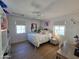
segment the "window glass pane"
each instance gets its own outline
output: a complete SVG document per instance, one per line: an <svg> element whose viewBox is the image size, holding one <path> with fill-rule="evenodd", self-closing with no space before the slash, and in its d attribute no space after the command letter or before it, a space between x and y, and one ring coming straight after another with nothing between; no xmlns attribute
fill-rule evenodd
<svg viewBox="0 0 79 59"><path fill-rule="evenodd" d="M64 35L64 31L60 31L60 35Z"/></svg>
<svg viewBox="0 0 79 59"><path fill-rule="evenodd" d="M64 26L60 26L60 30L64 30L65 29Z"/></svg>
<svg viewBox="0 0 79 59"><path fill-rule="evenodd" d="M25 33L25 25L17 25L16 28L16 33Z"/></svg>
<svg viewBox="0 0 79 59"><path fill-rule="evenodd" d="M65 26L61 26L60 29L61 36L62 35L64 35L65 30Z"/></svg>
<svg viewBox="0 0 79 59"><path fill-rule="evenodd" d="M55 34L64 35L65 30L65 26L58 26L60 25L54 27Z"/></svg>
<svg viewBox="0 0 79 59"><path fill-rule="evenodd" d="M59 26L55 26L55 34L59 34Z"/></svg>

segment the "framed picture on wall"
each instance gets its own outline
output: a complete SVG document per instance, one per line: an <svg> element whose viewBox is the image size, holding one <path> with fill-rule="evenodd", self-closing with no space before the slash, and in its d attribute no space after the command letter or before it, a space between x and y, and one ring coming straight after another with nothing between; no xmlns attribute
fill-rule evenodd
<svg viewBox="0 0 79 59"><path fill-rule="evenodd" d="M48 26L50 24L47 22L45 22L46 26Z"/></svg>
<svg viewBox="0 0 79 59"><path fill-rule="evenodd" d="M49 26L49 21L45 21L45 26Z"/></svg>
<svg viewBox="0 0 79 59"><path fill-rule="evenodd" d="M37 24L36 23L32 23L31 26L31 30L32 32L36 32L37 30Z"/></svg>

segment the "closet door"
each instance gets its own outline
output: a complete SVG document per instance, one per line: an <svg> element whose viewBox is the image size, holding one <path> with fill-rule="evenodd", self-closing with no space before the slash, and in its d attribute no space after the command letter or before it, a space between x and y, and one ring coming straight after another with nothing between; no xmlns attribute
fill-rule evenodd
<svg viewBox="0 0 79 59"><path fill-rule="evenodd" d="M2 34L1 29L1 14L0 16L0 59L4 58L3 57L2 50L2 37L1 32Z"/></svg>

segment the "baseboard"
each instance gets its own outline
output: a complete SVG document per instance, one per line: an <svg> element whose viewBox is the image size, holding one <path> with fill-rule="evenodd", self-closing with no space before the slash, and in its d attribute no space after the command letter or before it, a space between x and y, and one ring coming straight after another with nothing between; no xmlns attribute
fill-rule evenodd
<svg viewBox="0 0 79 59"><path fill-rule="evenodd" d="M11 43L11 45L14 45L25 42L28 40L23 40L25 41L22 41Z"/></svg>

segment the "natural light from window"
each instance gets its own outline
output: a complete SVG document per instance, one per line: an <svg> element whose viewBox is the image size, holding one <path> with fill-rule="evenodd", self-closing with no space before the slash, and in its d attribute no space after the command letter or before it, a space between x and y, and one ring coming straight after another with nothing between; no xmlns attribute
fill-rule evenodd
<svg viewBox="0 0 79 59"><path fill-rule="evenodd" d="M16 33L19 34L27 32L25 30L25 25L16 25Z"/></svg>
<svg viewBox="0 0 79 59"><path fill-rule="evenodd" d="M60 35L64 35L65 33L65 26L60 25L56 25L55 27L54 25L54 33Z"/></svg>

